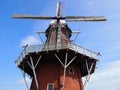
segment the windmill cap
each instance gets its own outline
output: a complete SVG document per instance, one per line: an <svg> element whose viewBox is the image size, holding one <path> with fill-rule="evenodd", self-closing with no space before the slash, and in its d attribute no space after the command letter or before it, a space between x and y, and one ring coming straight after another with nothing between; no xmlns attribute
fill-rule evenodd
<svg viewBox="0 0 120 90"><path fill-rule="evenodd" d="M49 23L52 25L56 24L57 22L57 20L53 20ZM60 24L62 24L66 25L66 21L64 20L60 20Z"/></svg>

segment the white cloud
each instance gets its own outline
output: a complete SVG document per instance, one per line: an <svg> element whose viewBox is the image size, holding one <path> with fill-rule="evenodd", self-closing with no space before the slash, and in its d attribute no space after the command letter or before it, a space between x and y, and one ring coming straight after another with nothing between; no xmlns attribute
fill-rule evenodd
<svg viewBox="0 0 120 90"><path fill-rule="evenodd" d="M42 42L36 38L35 37L31 35L32 36L28 36L21 40L21 46L25 46L26 44L30 45L39 44Z"/></svg>
<svg viewBox="0 0 120 90"><path fill-rule="evenodd" d="M120 84L119 86L120 82L120 60L116 61L113 61L105 64L98 68L100 69L96 71L98 72L95 72L94 76L93 74L88 85L87 90L120 90Z"/></svg>
<svg viewBox="0 0 120 90"><path fill-rule="evenodd" d="M116 41L118 42L113 42L112 45L114 47L109 47L111 48L107 51L111 53L111 52L116 51L120 49L120 41Z"/></svg>
<svg viewBox="0 0 120 90"><path fill-rule="evenodd" d="M18 80L17 83L20 84L25 84L25 83L24 79L20 79L22 80ZM29 84L31 83L31 79L27 77L25 78L28 85Z"/></svg>
<svg viewBox="0 0 120 90"><path fill-rule="evenodd" d="M96 1L95 0L91 0L88 2L88 6L91 6L95 5Z"/></svg>

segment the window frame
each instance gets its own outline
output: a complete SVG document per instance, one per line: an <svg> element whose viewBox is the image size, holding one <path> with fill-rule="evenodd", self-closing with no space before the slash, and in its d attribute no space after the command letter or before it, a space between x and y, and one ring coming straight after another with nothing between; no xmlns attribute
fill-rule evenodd
<svg viewBox="0 0 120 90"><path fill-rule="evenodd" d="M72 75L76 72L75 71L73 67L70 67L69 70L69 74L73 74ZM71 71L72 69L72 73Z"/></svg>
<svg viewBox="0 0 120 90"><path fill-rule="evenodd" d="M52 90L54 90L54 83L48 83L47 86L47 90L49 90L49 86L52 85Z"/></svg>

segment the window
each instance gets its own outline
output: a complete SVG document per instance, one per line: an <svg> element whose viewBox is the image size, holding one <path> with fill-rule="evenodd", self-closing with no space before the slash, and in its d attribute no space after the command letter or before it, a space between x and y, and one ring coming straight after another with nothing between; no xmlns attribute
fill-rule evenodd
<svg viewBox="0 0 120 90"><path fill-rule="evenodd" d="M47 90L54 90L54 84L52 83L48 83L47 86Z"/></svg>
<svg viewBox="0 0 120 90"><path fill-rule="evenodd" d="M72 74L74 74L74 68L70 67L69 69L69 73Z"/></svg>

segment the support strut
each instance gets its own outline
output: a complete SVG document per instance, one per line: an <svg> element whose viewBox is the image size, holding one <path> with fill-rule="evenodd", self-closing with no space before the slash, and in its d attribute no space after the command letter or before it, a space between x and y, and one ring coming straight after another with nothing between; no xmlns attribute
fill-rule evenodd
<svg viewBox="0 0 120 90"><path fill-rule="evenodd" d="M86 79L83 86L83 90L85 90L86 87L88 82L89 82L91 75L92 74L90 74L94 64L94 61L91 65L89 70L87 59L86 61L85 59L86 65L86 66L88 74L86 77Z"/></svg>
<svg viewBox="0 0 120 90"><path fill-rule="evenodd" d="M23 71L21 70L22 75L26 86L27 90L29 90L29 85L28 87L27 81L25 77L24 66L21 67L23 67Z"/></svg>
<svg viewBox="0 0 120 90"><path fill-rule="evenodd" d="M65 61L63 65L62 59L61 61L60 58L55 54L56 57L62 66L63 66L64 70L63 78L62 85L63 87L61 88L65 88L65 84L66 72L67 67L74 61L77 56L74 56L67 64L68 58L68 53L66 52L65 60L63 61Z"/></svg>
<svg viewBox="0 0 120 90"><path fill-rule="evenodd" d="M64 72L63 76L64 74L63 79L63 89L65 86L65 80L66 74L66 70L67 66L66 68L67 63L68 53L66 53L65 62L64 68Z"/></svg>
<svg viewBox="0 0 120 90"><path fill-rule="evenodd" d="M36 83L37 90L39 89L38 80L37 79L36 73L35 70L41 58L41 55L37 61L37 63L34 65L32 57L30 56L30 63L29 62L27 62L29 66L30 66L33 72L34 78L35 79L35 83ZM30 64L31 63L31 64Z"/></svg>

